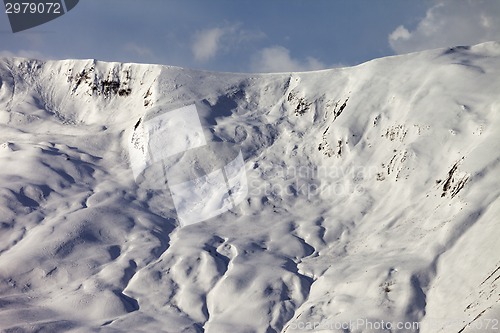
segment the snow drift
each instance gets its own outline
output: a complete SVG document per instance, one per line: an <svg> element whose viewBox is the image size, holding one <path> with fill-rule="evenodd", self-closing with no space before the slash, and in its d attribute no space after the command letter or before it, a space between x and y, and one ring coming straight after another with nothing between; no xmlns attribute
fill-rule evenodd
<svg viewBox="0 0 500 333"><path fill-rule="evenodd" d="M165 66L111 63L88 60L44 61L12 58L0 59L0 328L8 332L384 332L458 332L497 331L500 326L499 254L500 132L500 43L491 42L469 47L458 47L374 60L355 67L312 72L256 75L202 72ZM248 190L246 198L232 208L202 222L182 227L169 188L157 168L136 181L131 165L132 150L146 148L144 123L161 113L195 104L207 142L237 145L244 161ZM205 175L229 158L225 150L207 149L183 160L186 170Z"/></svg>

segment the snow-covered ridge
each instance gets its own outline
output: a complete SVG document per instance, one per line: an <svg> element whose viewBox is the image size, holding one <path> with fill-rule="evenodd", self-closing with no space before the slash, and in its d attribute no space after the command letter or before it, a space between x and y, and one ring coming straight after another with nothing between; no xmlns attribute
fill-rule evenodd
<svg viewBox="0 0 500 333"><path fill-rule="evenodd" d="M375 60L355 67L303 73L261 74L210 73L165 66L111 63L88 60L42 61L23 59L0 59L0 280L0 329L8 330L67 332L132 332L301 332L315 325L316 331L345 332L345 323L358 322L351 332L371 332L368 323L420 323L407 332L476 332L479 324L491 331L500 316L498 280L500 276L498 229L500 181L499 173L500 43L492 42L473 46L429 51ZM204 222L181 228L168 189L151 188L156 177L141 185L135 183L129 161L130 145L143 134L143 123L159 113L195 103L208 140L239 145L244 157L249 186L248 198L234 209ZM215 157L201 155L209 161Z"/></svg>

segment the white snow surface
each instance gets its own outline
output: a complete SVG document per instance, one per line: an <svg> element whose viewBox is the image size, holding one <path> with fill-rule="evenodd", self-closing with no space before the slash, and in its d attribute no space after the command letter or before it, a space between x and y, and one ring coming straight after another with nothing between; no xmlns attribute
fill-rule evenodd
<svg viewBox="0 0 500 333"><path fill-rule="evenodd" d="M500 328L500 200L500 42L490 42L474 46L435 50L374 60L354 67L302 73L260 74L211 73L165 66L99 62L94 60L43 61L15 58L0 58L0 329L6 332L264 332L497 332ZM144 173L136 182L131 164L134 149L144 149L144 122L158 114L196 104L207 143L230 144L242 150L249 192L241 202L222 214L188 226L181 225L169 190L158 170ZM200 174L207 174L234 159L224 149L203 150L184 165L202 164ZM171 136L181 149L192 144Z"/></svg>

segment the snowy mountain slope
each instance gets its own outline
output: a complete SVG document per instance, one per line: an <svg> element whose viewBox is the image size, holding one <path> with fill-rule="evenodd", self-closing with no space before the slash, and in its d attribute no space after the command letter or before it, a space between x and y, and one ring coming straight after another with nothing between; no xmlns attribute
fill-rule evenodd
<svg viewBox="0 0 500 333"><path fill-rule="evenodd" d="M0 328L6 331L95 332L471 332L500 330L500 288L499 203L500 44L493 42L474 46L431 51L375 60L355 67L314 72L255 75L203 72L164 66L109 63L88 60L46 61L3 58L0 62L0 241ZM217 148L227 144L242 150L249 195L233 209L202 222L182 227L168 184L156 168L135 182L132 157L144 149L147 121L174 109L195 104L209 147L182 161L189 172L207 174L231 159L227 150Z"/></svg>

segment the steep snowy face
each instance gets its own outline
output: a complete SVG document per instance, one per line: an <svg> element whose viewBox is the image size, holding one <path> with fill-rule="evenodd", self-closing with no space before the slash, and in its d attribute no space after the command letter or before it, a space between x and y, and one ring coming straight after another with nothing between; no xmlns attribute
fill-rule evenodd
<svg viewBox="0 0 500 333"><path fill-rule="evenodd" d="M257 75L201 72L165 66L76 61L0 59L0 328L7 331L102 332L471 332L499 330L500 229L497 222L500 214L499 131L500 44L493 42L473 46L431 51L375 60L355 67L313 72Z"/></svg>

